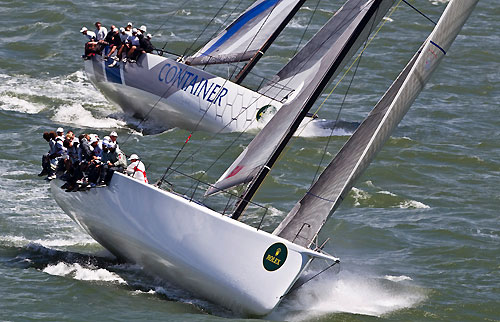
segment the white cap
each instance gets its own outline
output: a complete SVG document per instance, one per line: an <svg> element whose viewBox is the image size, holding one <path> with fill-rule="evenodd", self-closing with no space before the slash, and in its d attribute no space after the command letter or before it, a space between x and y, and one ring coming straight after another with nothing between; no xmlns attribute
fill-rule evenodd
<svg viewBox="0 0 500 322"><path fill-rule="evenodd" d="M119 29L115 27L113 30L113 32L118 32L119 30Z"/></svg>
<svg viewBox="0 0 500 322"><path fill-rule="evenodd" d="M109 142L110 141L110 137L108 136L104 136L103 139L103 141L108 141Z"/></svg>
<svg viewBox="0 0 500 322"><path fill-rule="evenodd" d="M132 31L132 33L136 33L139 31L135 28L133 28Z"/></svg>
<svg viewBox="0 0 500 322"><path fill-rule="evenodd" d="M85 27L82 27L80 31L82 33L86 31L87 31L89 30Z"/></svg>
<svg viewBox="0 0 500 322"><path fill-rule="evenodd" d="M128 26L133 26L132 22L128 22L127 25Z"/></svg>
<svg viewBox="0 0 500 322"><path fill-rule="evenodd" d="M56 133L60 133L60 132L64 133L64 129L62 127L58 127L60 128L57 128Z"/></svg>
<svg viewBox="0 0 500 322"><path fill-rule="evenodd" d="M118 137L118 135L116 131L112 131L109 135L111 138L111 136Z"/></svg>
<svg viewBox="0 0 500 322"><path fill-rule="evenodd" d="M97 134L89 134L90 139L89 143L98 142L99 140L99 138Z"/></svg>
<svg viewBox="0 0 500 322"><path fill-rule="evenodd" d="M139 160L140 159L138 155L136 154L132 154L129 158L128 160L135 160L133 159Z"/></svg>
<svg viewBox="0 0 500 322"><path fill-rule="evenodd" d="M144 32L145 32L147 31L147 27L144 25L140 25L142 26L138 29Z"/></svg>
<svg viewBox="0 0 500 322"><path fill-rule="evenodd" d="M152 38L152 36L149 32L147 35L147 38Z"/></svg>
<svg viewBox="0 0 500 322"><path fill-rule="evenodd" d="M119 31L120 29L120 32L125 32L125 28L124 27L120 27Z"/></svg>

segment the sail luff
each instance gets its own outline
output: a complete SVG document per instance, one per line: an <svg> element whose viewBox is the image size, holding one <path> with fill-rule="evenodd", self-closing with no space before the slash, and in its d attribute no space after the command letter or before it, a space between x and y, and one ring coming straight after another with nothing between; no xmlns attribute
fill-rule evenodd
<svg viewBox="0 0 500 322"><path fill-rule="evenodd" d="M330 80L340 69L347 60L351 58L357 48L354 47L357 42L360 46L359 38L372 19L376 15L383 0L375 0L370 6L361 20L350 33L340 52L335 57L328 65L326 72L322 75L318 75L318 80L310 84L311 90L301 91L295 99L290 103L299 109L297 114L270 155L267 160L260 168L257 174L253 179L240 199L232 216L233 219L238 219L245 209L270 171L276 161L311 108ZM275 115L262 131L261 131L253 142L260 136L269 135L266 129L267 127L271 133L275 122L280 122L280 118ZM276 114L288 113L286 104ZM391 6L387 6L387 11L390 7Z"/></svg>
<svg viewBox="0 0 500 322"><path fill-rule="evenodd" d="M284 220L273 233L300 245L309 247L325 222L330 214L339 206L345 196L373 159L401 120L436 68L472 11L478 0L451 0L433 31L424 43L421 51L417 53L364 121L342 148L302 199L298 202Z"/></svg>

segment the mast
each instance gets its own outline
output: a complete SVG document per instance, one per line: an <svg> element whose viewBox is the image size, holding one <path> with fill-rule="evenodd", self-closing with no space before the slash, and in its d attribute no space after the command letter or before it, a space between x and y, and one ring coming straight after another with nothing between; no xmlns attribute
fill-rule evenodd
<svg viewBox="0 0 500 322"><path fill-rule="evenodd" d="M269 157L258 173L250 183L247 189L243 194L234 211L231 218L238 219L246 208L276 161L311 108L323 90L328 84L331 78L344 61L348 54L356 43L359 37L369 24L369 23L376 14L383 0L375 0L359 23L351 33L346 43L340 52L338 56L329 67L327 71L315 86L311 92L305 91L301 92L293 101L293 103L302 105L302 108L285 133L283 138ZM270 121L266 127L271 125ZM287 107L283 106L281 110Z"/></svg>
<svg viewBox="0 0 500 322"><path fill-rule="evenodd" d="M254 55L250 60L240 71L235 78L234 83L240 84L257 63L267 50L290 21L295 15L303 4L304 4L306 0L299 0L283 21L281 23L278 27L271 35L263 45Z"/></svg>
<svg viewBox="0 0 500 322"><path fill-rule="evenodd" d="M257 0L235 20L214 38L213 38L194 54L186 58L186 62L193 65L216 64L238 62L250 60L257 60L263 55L258 53L267 49L296 13L306 0ZM249 71L256 62L251 65L243 67Z"/></svg>
<svg viewBox="0 0 500 322"><path fill-rule="evenodd" d="M451 0L433 31L374 108L311 187L303 198L298 202L273 233L302 246L309 247L332 212L336 210L356 181L363 173L395 129L427 82L448 50L475 6L479 0Z"/></svg>

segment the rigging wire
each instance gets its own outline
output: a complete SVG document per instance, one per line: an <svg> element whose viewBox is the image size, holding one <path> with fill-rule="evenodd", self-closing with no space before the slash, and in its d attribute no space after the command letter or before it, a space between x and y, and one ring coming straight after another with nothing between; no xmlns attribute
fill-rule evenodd
<svg viewBox="0 0 500 322"><path fill-rule="evenodd" d="M168 171L173 165L186 145L188 141L187 139L179 150L169 166L168 166L160 180L157 182L157 186L160 187L163 181L167 176ZM198 122L195 127L190 133L190 137L194 133L212 105L214 104L211 102ZM236 67L232 72L224 82L221 90L228 81L233 77L236 72ZM254 37L247 47L244 52L246 52L262 28L265 23L265 22L260 26L259 30ZM277 4L275 4L273 8L266 17L266 21L267 21L274 10ZM229 147L228 146L223 152L217 159L217 160L221 158L223 154L227 151ZM219 133L230 124L232 120L218 132ZM177 169L186 162L189 158L189 156L185 161L180 164L176 169ZM200 175L199 180L206 174L206 170L205 173ZM250 106L258 100L256 97L255 101L248 105ZM242 114L246 110L242 110L238 115L238 116ZM253 124L253 120L248 126L247 129ZM209 170L215 163L215 162L210 165ZM234 140L230 146L235 142ZM265 95L260 93L258 94Z"/></svg>
<svg viewBox="0 0 500 322"><path fill-rule="evenodd" d="M287 294L283 295L284 296L289 294L297 290L304 285L310 281L326 271L336 265L340 263L340 260L336 260L330 265L314 275L305 281L298 285L293 287Z"/></svg>
<svg viewBox="0 0 500 322"><path fill-rule="evenodd" d="M374 35L370 38L366 45L356 58L344 73L342 76L332 89L327 96L321 103L317 109L312 115L316 115L326 102L334 91L356 63L366 49L371 43L388 20L389 19L383 21L379 28L375 31ZM402 1L405 1L403 0L399 0L399 1L396 5L391 11L387 17L388 18L394 13L399 6Z"/></svg>
<svg viewBox="0 0 500 322"><path fill-rule="evenodd" d="M355 63L359 59L361 52L356 59L347 70L339 81L321 104L314 114L318 114L317 113L328 98L332 93L334 89L335 89L350 70ZM161 184L161 183L167 176L168 171L172 166L184 148L187 142L187 140L180 149L173 160L170 165L166 170L162 177L157 184ZM216 159L219 160L226 151L240 138L243 132L238 135L238 136L231 144L229 147L224 150L222 154ZM202 149L202 147L195 151L192 155L186 158L176 169L177 169L187 162L191 157ZM373 36L366 45L367 47L375 37L380 30L386 22L385 20ZM399 5L402 0L400 0L397 5L393 9L389 15L389 18ZM201 121L208 110L207 110L198 123L194 131L191 131L191 135L195 131ZM217 132L214 136L223 131L223 129L227 127L231 122L229 122L224 128ZM301 131L298 135L301 134L305 127L305 125ZM208 168L210 169L215 163L215 162ZM242 111L238 114L240 115L245 111ZM206 173L206 172L201 175L202 178ZM250 126L253 122L248 125ZM289 145L288 149L291 147Z"/></svg>
<svg viewBox="0 0 500 322"><path fill-rule="evenodd" d="M311 15L304 31L297 45L293 57L298 52L303 40L304 40L307 31L308 31L312 21L316 13L318 8L321 1L322 0L318 0L312 14Z"/></svg>
<svg viewBox="0 0 500 322"><path fill-rule="evenodd" d="M373 29L375 21L373 21L369 32L363 49L360 53L359 58L357 61L356 66L341 103L337 115L334 125L333 125L322 155L320 162L319 162L311 184L311 187L315 182L320 170L320 168L323 162L325 157L335 129L339 121L341 113L343 108L348 94L352 85L360 64L361 60L364 50L368 45L369 36Z"/></svg>
<svg viewBox="0 0 500 322"><path fill-rule="evenodd" d="M224 4L223 4L212 18L205 26L204 28L198 36L191 44L189 47L187 47L182 56L184 56L193 48L195 44L200 38L211 24L230 0L226 0Z"/></svg>
<svg viewBox="0 0 500 322"><path fill-rule="evenodd" d="M190 159L190 157L201 150L201 148L200 148L195 152L194 152L191 156L186 158L176 169L181 166ZM340 82L346 75L350 70L354 64L354 62L346 72L345 72L343 76L336 85L334 89L338 86ZM366 44L367 47L373 39L380 30L385 23L385 20L384 22L370 40L371 41ZM240 133L240 135L234 140L233 141L230 146L231 146L241 137L242 133ZM163 179L167 173L169 168L174 164L172 163L165 173ZM294 76L290 78L287 84L292 80L295 76ZM300 135L304 129L306 127L304 126L301 131L298 135ZM287 153L281 153L280 158L285 154ZM392 12L391 12L389 16L395 11L395 7ZM206 172L200 176L200 178L204 176ZM318 110L313 114L317 114L319 110L319 107ZM227 151L229 147L222 153L223 154ZM222 156L221 154L217 160L219 160ZM208 168L210 168L216 163L212 163L212 165ZM303 61L302 64L306 64L306 61ZM322 105L324 103L328 97L323 101ZM288 151L290 147L290 144L287 148ZM177 159L179 153L176 156ZM329 95L333 92L333 88L332 91ZM359 59L359 56L356 58ZM310 122L313 120L311 119L312 120L308 122ZM270 88L267 89L270 90ZM185 146L181 147L184 148L184 147ZM312 52L311 55L313 54ZM259 93L262 94L264 93Z"/></svg>
<svg viewBox="0 0 500 322"><path fill-rule="evenodd" d="M431 22L435 25L437 25L437 23L430 18L418 9L408 2L406 1L408 0L402 0L402 1L413 9L425 18Z"/></svg>
<svg viewBox="0 0 500 322"><path fill-rule="evenodd" d="M327 96L322 102L313 114L313 116L317 114L324 104L350 71L357 61L361 56L366 49L371 43L388 20L387 19L382 22L380 26L366 44L365 48L360 52L356 58L346 70L342 76L337 82ZM311 118L301 129L295 136L296 137L300 136L310 122L311 123L315 118ZM293 146L294 142L287 145L286 149L279 157L280 160L290 149ZM399 6L402 0L398 0L400 1L396 4L387 17L389 18L396 10Z"/></svg>
<svg viewBox="0 0 500 322"><path fill-rule="evenodd" d="M178 8L165 16L171 16L178 12L181 8L185 7L187 3L191 1L192 0L186 0L177 7ZM155 30L153 34L157 34L164 26L167 23L168 19L165 19L163 23ZM167 43L166 41L162 49L164 49Z"/></svg>

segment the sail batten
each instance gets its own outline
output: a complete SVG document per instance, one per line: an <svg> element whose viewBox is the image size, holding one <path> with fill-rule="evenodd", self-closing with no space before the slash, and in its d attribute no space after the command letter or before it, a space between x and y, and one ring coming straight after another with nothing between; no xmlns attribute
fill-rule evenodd
<svg viewBox="0 0 500 322"><path fill-rule="evenodd" d="M274 40L303 4L306 0L257 0L243 13L219 34L193 55L186 58L186 62L192 65L213 64L228 63L246 61L256 56L258 52L266 49L270 45L269 40Z"/></svg>
<svg viewBox="0 0 500 322"><path fill-rule="evenodd" d="M309 247L331 213L336 210L346 195L379 151L408 110L448 50L463 25L475 6L478 0L467 0L461 1L451 0L438 23L419 51L413 57L372 111L338 153L306 194L294 207L273 233L302 246Z"/></svg>

